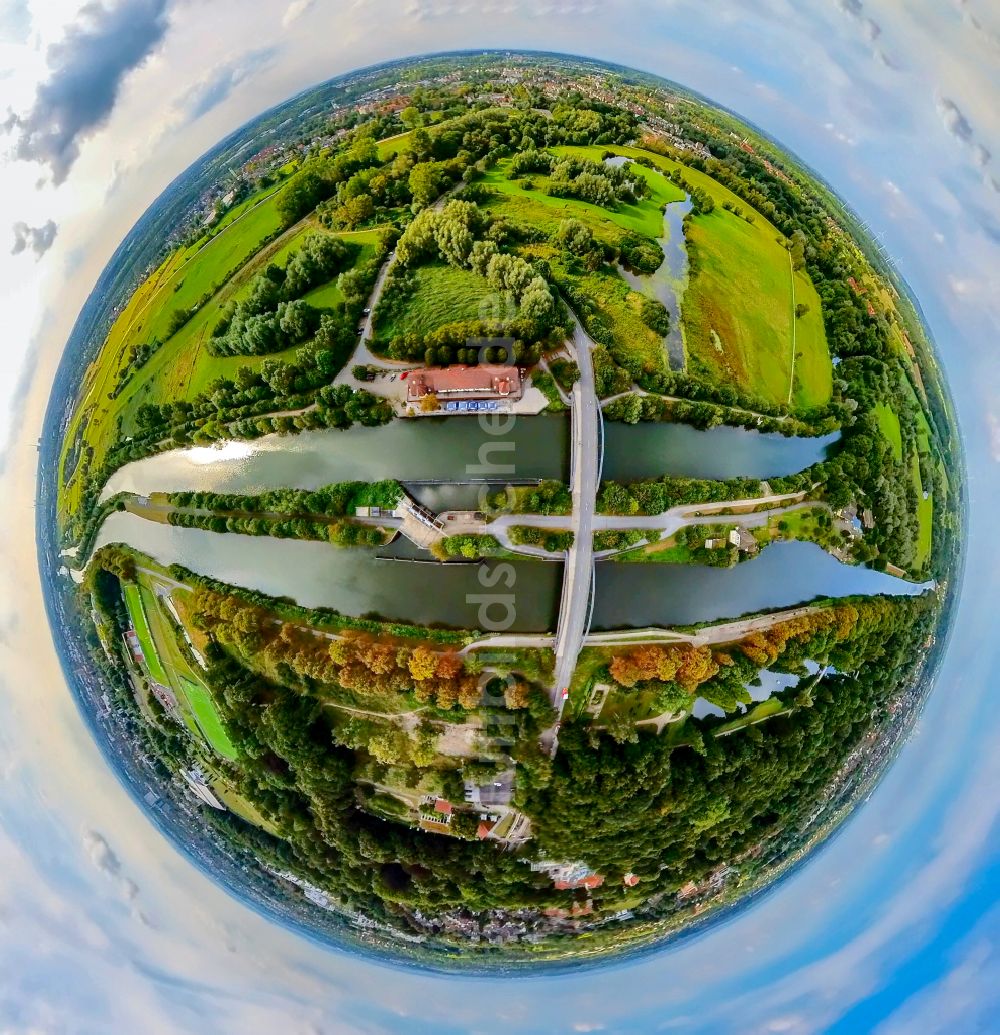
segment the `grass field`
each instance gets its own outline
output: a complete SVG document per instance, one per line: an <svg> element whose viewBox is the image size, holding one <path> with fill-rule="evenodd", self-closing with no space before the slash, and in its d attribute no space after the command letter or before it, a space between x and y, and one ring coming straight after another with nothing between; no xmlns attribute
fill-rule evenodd
<svg viewBox="0 0 1000 1035"><path fill-rule="evenodd" d="M610 338L612 355L631 355L639 359L645 372L653 372L666 369L666 355L662 336L647 325L642 318L640 308L642 295L632 290L625 280L616 273L611 273L604 269L569 278L570 282L590 299L594 306L590 330L599 341L604 337L597 328L602 324ZM598 324L594 325L595 316Z"/></svg>
<svg viewBox="0 0 1000 1035"><path fill-rule="evenodd" d="M222 777L218 774L213 773L213 778L210 782L211 790L220 801L233 813L253 825L257 826L278 837L279 833L277 826L265 817L254 805L251 801L240 794Z"/></svg>
<svg viewBox="0 0 1000 1035"><path fill-rule="evenodd" d="M410 333L424 335L449 322L480 319L483 302L495 294L484 278L470 271L439 263L416 267L412 272L413 287L406 297L405 304L397 307L393 318L387 322L378 321L377 338L387 341L397 335ZM486 316L492 315L487 309Z"/></svg>
<svg viewBox="0 0 1000 1035"><path fill-rule="evenodd" d="M609 220L625 230L654 239L663 235L663 208L667 203L683 200L684 194L680 189L652 170L637 165L638 172L650 187L651 195L632 204L620 203L613 209L576 199L570 199L548 196L543 189L549 177L539 174L526 174L522 179L506 180L506 168L509 163L499 163L486 178L485 182L506 193L530 197L557 210L569 205L580 213L576 218L584 219L585 214L603 220ZM554 155L581 158L601 163L605 148L600 146L557 146L550 149ZM523 188L526 181L533 182L537 188L527 191ZM503 178L499 180L492 178L498 174Z"/></svg>
<svg viewBox="0 0 1000 1035"><path fill-rule="evenodd" d="M933 494L929 491L925 499L918 456L914 454L911 461L911 475L918 499L917 510L918 525L919 531L914 556L914 566L921 570L929 558L932 546L934 502Z"/></svg>
<svg viewBox="0 0 1000 1035"><path fill-rule="evenodd" d="M222 756L231 760L236 760L237 752L220 720L218 712L207 689L203 685L183 677L179 677L188 703L194 715L202 734L215 751Z"/></svg>
<svg viewBox="0 0 1000 1035"><path fill-rule="evenodd" d="M385 160L393 156L409 149L413 130L387 137L377 142L376 147L377 153L380 159Z"/></svg>
<svg viewBox="0 0 1000 1035"><path fill-rule="evenodd" d="M907 401L916 420L917 452L912 455L910 461L911 479L918 498L917 513L919 531L913 559L914 566L919 570L929 559L932 548L934 509L933 487L928 487L928 497L924 498L924 487L920 470L919 454L929 454L931 449L931 431L926 414L908 378L900 374L900 396ZM882 419L880 414L880 428Z"/></svg>
<svg viewBox="0 0 1000 1035"><path fill-rule="evenodd" d="M236 252L252 247L254 253L233 277L135 373L116 399L107 398L122 376L131 345L146 338L141 328L147 314L161 306L172 312L174 295L170 287L181 268L189 278L191 266L180 267L180 252L169 259L142 284L114 325L103 348L87 372L79 402L66 437L60 500L63 513L74 512L81 487L80 466L64 462L72 444L81 451L88 446L94 451L91 463L99 463L116 438L116 427L120 418L122 435L134 433L134 414L142 404L194 398L220 376L233 377L240 366L258 367L268 358L292 358L294 348L268 357L212 357L206 345L223 310L246 294L255 275L270 262L283 265L305 236L322 231L308 218L259 251L260 239L254 225L241 220L209 246L231 237L251 236ZM377 229L339 234L342 238L359 244L358 264L372 258L378 243ZM335 281L317 287L308 297L309 303L319 307L332 305L342 299ZM200 254L208 254L208 246Z"/></svg>
<svg viewBox="0 0 1000 1035"><path fill-rule="evenodd" d="M903 448L901 430L898 417L894 410L888 404L880 403L875 406L875 412L878 419L879 427L882 433L892 446L894 455L897 462L902 462Z"/></svg>
<svg viewBox="0 0 1000 1035"><path fill-rule="evenodd" d="M679 170L688 182L709 194L717 204L714 212L691 218L691 241L701 265L700 273L691 277L681 305L685 345L691 370L722 383L733 383L751 393L783 405L788 402L793 360L792 336L795 332L795 372L791 395L792 405L802 407L824 405L832 393L832 370L819 297L805 272L792 273L783 235L762 214L753 212L753 224L721 207L727 203L746 213L751 208L731 191L702 172L639 148L615 146L607 149L631 158L646 157L664 172ZM599 159L604 147L555 149ZM809 312L797 319L793 316L795 304L808 304Z"/></svg>
<svg viewBox="0 0 1000 1035"><path fill-rule="evenodd" d="M521 222L528 222L554 234L563 218L575 218L588 225L598 238L605 241L613 241L621 235L616 230L625 230L651 238L663 236L662 206L670 202L683 200L683 192L664 178L640 167L641 173L652 188L652 196L632 205L619 204L616 209L610 209L579 200L549 196L541 189L547 177L534 174L513 180L508 179L510 160L501 160L478 181L502 196L486 205L502 208L507 216ZM600 147L556 147L551 149L554 154L567 154L599 161L604 149ZM527 182L535 183L535 189L524 189Z"/></svg>
<svg viewBox="0 0 1000 1035"><path fill-rule="evenodd" d="M832 369L818 295L804 272L793 274L789 254L771 235L731 213L717 209L713 213L692 218L688 238L696 270L691 277L681 305L685 344L691 370L723 384L727 382L774 403L805 408L826 404L832 392ZM808 304L808 313L795 318L795 305Z"/></svg>
<svg viewBox="0 0 1000 1035"><path fill-rule="evenodd" d="M728 189L705 174L639 148L615 147L606 149L630 158L647 157L664 173L678 168L687 181L711 194L718 207L711 213L690 219L690 244L698 269L689 279L680 310L689 370L717 383L729 383L770 402L802 409L826 404L832 394L832 368L818 295L805 271L793 272L783 235L758 212L752 224L721 207L728 203L747 213L750 207ZM512 181L506 179L509 163L499 162L482 181L499 194L486 204L516 222L530 223L553 235L564 218L580 218L602 242L614 243L622 229L655 239L663 235L662 205L684 198L683 191L654 170L638 166L653 191L651 198L612 210L573 200L549 197L541 190L524 190L525 179L543 187L545 177L534 176ZM645 344L641 322L634 320L631 325L621 324L620 334L646 363L664 363L661 339ZM553 147L553 152L600 161L605 147ZM612 305L606 291L598 303L612 326L628 313ZM802 317L793 315L797 304L809 307Z"/></svg>
<svg viewBox="0 0 1000 1035"><path fill-rule="evenodd" d="M175 623L162 594L168 589L143 573L138 583L128 583L124 589L126 601L151 677L171 690L177 699L181 717L190 732L201 740L219 756L234 761L238 754L225 729L209 691L183 649Z"/></svg>
<svg viewBox="0 0 1000 1035"><path fill-rule="evenodd" d="M767 719L784 711L788 710L788 706L784 704L780 698L773 696L751 708L740 718L722 725L715 730L715 737L728 735L742 729Z"/></svg>

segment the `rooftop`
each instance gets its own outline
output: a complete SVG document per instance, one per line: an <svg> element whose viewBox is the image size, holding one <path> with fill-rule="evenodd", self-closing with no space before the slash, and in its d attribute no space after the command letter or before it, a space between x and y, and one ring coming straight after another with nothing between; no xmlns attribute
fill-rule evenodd
<svg viewBox="0 0 1000 1035"><path fill-rule="evenodd" d="M475 366L457 365L441 368L431 368L409 372L407 380L407 397L409 401L417 401L428 395L434 395L452 398L519 398L521 394L521 379L518 367L487 364Z"/></svg>

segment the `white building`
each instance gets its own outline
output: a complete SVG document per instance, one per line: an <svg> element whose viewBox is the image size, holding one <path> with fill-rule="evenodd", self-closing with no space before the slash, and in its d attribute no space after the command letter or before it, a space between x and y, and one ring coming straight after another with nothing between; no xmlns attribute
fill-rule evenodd
<svg viewBox="0 0 1000 1035"><path fill-rule="evenodd" d="M226 807L214 794L208 784L205 774L201 768L196 765L187 770L183 769L179 773L195 795L203 802L211 807L221 811L226 811Z"/></svg>

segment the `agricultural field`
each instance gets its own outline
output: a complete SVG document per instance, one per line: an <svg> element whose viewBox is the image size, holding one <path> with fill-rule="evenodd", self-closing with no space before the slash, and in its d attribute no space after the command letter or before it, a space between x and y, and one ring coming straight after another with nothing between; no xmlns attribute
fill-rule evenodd
<svg viewBox="0 0 1000 1035"><path fill-rule="evenodd" d="M112 328L105 345L90 368L66 441L69 445L64 452L62 498L65 511L74 511L81 486L77 456L86 454L91 463L99 463L120 434L133 434L135 413L142 404L193 399L218 377L233 377L241 365L256 369L267 359L292 359L295 348L265 356L214 357L208 353L206 345L223 311L246 295L254 277L272 262L282 267L307 236L324 232L313 217L306 218L261 248L260 227L246 218L236 222L185 263L179 252L166 261L137 291ZM223 280L233 270L218 261L221 253L209 253L226 241L225 256L249 258L202 307L131 376L115 398L111 398L126 372L131 348L147 339L148 326L167 320L181 291L175 289L181 272L185 283L196 275L199 282L212 283L213 268ZM355 263L367 262L376 251L379 230L340 232L336 235L361 246ZM343 300L335 280L312 290L305 300L317 308L330 307ZM256 214L271 205L270 200L252 211ZM277 213L271 212L266 227L272 226ZM153 313L147 326L145 312Z"/></svg>

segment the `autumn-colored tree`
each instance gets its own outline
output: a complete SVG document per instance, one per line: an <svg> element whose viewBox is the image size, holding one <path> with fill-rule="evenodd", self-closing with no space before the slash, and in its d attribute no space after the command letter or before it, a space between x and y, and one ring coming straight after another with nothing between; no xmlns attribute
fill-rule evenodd
<svg viewBox="0 0 1000 1035"><path fill-rule="evenodd" d="M531 688L527 683L520 681L508 681L504 688L504 698L506 707L511 710L526 708L530 700L531 692Z"/></svg>
<svg viewBox="0 0 1000 1035"><path fill-rule="evenodd" d="M414 649L409 659L408 666L410 673L416 681L429 679L435 676L437 669L437 655L428 647L421 645Z"/></svg>
<svg viewBox="0 0 1000 1035"><path fill-rule="evenodd" d="M445 651L437 655L436 670L436 674L439 678L450 679L459 675L464 669L464 662L461 656L455 651Z"/></svg>
<svg viewBox="0 0 1000 1035"><path fill-rule="evenodd" d="M477 680L473 677L469 677L461 681L458 699L461 706L467 710L472 710L476 708L480 705L482 698L482 693Z"/></svg>

